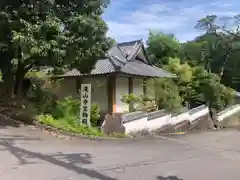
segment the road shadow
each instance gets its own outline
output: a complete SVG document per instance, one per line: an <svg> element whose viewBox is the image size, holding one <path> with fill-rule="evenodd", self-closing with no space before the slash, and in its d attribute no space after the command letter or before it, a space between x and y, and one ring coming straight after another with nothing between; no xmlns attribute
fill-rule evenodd
<svg viewBox="0 0 240 180"><path fill-rule="evenodd" d="M23 124L22 122L16 121L15 121L9 117L6 116L2 114L0 114L0 129L4 129L10 127L12 127L17 128L22 126Z"/></svg>
<svg viewBox="0 0 240 180"><path fill-rule="evenodd" d="M176 176L171 176L165 177L161 176L157 176L156 179L159 180L184 180L184 179L179 178Z"/></svg>
<svg viewBox="0 0 240 180"><path fill-rule="evenodd" d="M73 164L92 164L92 160L91 162L92 156L88 153L75 153L67 154L60 152L52 155L50 156L52 157L59 160Z"/></svg>
<svg viewBox="0 0 240 180"><path fill-rule="evenodd" d="M30 116L29 117L29 112L25 112L26 110L27 109L19 108L21 109L14 107L4 107L0 105L0 129L9 128L7 127L12 127L16 128L27 125L33 125L34 123L34 118Z"/></svg>
<svg viewBox="0 0 240 180"><path fill-rule="evenodd" d="M37 152L34 152L15 145L16 140L21 140L24 138L22 137L9 137L5 138L1 138L0 143L0 151L6 151L10 153L17 159L18 159L19 165L34 164L39 163L35 160L39 160L59 166L66 169L67 170L75 172L79 174L82 174L89 177L93 179L106 180L118 180L118 179L107 176L95 170L90 169L81 167L81 164L92 164L92 156L88 153L72 153L66 154L61 152L53 154L45 154ZM30 141L34 139L29 138L29 139L25 138L24 141Z"/></svg>
<svg viewBox="0 0 240 180"><path fill-rule="evenodd" d="M29 142L30 141L39 141L43 139L39 138L35 138L23 135L8 135L4 134L3 136L1 133L0 141L10 141L10 142L22 140L26 141L25 140Z"/></svg>

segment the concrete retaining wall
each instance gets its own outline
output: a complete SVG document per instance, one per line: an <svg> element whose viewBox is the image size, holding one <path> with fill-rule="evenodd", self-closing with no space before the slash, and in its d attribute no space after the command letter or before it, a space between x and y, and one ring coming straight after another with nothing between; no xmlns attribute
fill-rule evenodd
<svg viewBox="0 0 240 180"><path fill-rule="evenodd" d="M165 125L170 123L171 119L171 114L165 114L165 115L157 117L154 119L148 119L146 126L145 130L146 129L148 131L153 131L159 129L161 127L165 126Z"/></svg>
<svg viewBox="0 0 240 180"><path fill-rule="evenodd" d="M240 110L240 104L236 104L238 105L234 105L222 111L217 114L217 120L221 122L222 121L227 118L239 112Z"/></svg>
<svg viewBox="0 0 240 180"><path fill-rule="evenodd" d="M197 107L190 110L189 111L190 118L190 122L192 122L200 118L201 117L202 117L208 114L209 113L209 109L206 105L202 105L202 106Z"/></svg>
<svg viewBox="0 0 240 180"><path fill-rule="evenodd" d="M145 128L147 123L147 114L143 112L139 111L140 112L135 112L123 115L122 117L123 125L125 128L125 133L128 134L131 132L136 132L140 130L142 130L142 128Z"/></svg>
<svg viewBox="0 0 240 180"><path fill-rule="evenodd" d="M185 110L181 113L177 114L171 114L164 110L157 111L149 113L148 114L141 111L122 115L121 118L121 122L123 123L117 123L118 126L122 126L125 130L126 135L127 134L137 132L145 130L149 132L159 130L165 127L169 126L173 128L180 125L185 122L189 122L192 126L206 126L206 121L205 123L206 119L209 125L210 123L209 127L212 126L212 121L209 114L209 109L207 106L203 105L198 107L197 107L190 110ZM240 112L240 104L238 104L226 109L225 110L218 113L216 117L218 121L223 121L223 120L228 118L235 114Z"/></svg>
<svg viewBox="0 0 240 180"><path fill-rule="evenodd" d="M173 115L169 113L168 113L164 110L157 111L146 114L142 112L131 113L123 116L126 116L123 119L123 126L124 126L126 130L126 134L132 133L145 130L148 131L154 131L160 129L165 126L170 125L176 125L184 121L189 121L190 123L197 120L201 117L205 116L209 113L209 109L207 106L203 105L193 109L183 112L179 114ZM128 119L126 117L132 117L127 120L124 119Z"/></svg>
<svg viewBox="0 0 240 180"><path fill-rule="evenodd" d="M180 114L173 116L172 116L170 121L171 125L175 125L181 122L186 120L190 121L191 118L189 112L187 111L188 112L184 112Z"/></svg>

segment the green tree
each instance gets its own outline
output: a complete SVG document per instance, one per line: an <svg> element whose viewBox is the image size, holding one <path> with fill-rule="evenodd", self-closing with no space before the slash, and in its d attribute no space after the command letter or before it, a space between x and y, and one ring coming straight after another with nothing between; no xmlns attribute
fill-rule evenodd
<svg viewBox="0 0 240 180"><path fill-rule="evenodd" d="M106 37L107 27L101 17L103 11L106 6L99 0L79 1L69 0L41 1L43 0L31 1L26 0L20 1L1 1L0 8L0 27L1 31L0 40L0 54L1 60L0 67L3 74L3 80L8 83L13 79L15 83L15 95L20 93L22 81L27 72L34 68L41 66L50 66L57 70L76 68L83 73L88 73L92 68L99 57L103 57L108 49L111 41Z"/></svg>
<svg viewBox="0 0 240 180"><path fill-rule="evenodd" d="M175 112L179 111L182 107L182 99L179 93L179 90L177 85L173 80L165 78L157 78L159 79L155 79L155 84L156 102L158 109L166 109L170 111L171 112Z"/></svg>
<svg viewBox="0 0 240 180"><path fill-rule="evenodd" d="M206 104L211 108L213 108L219 110L223 109L232 104L233 100L235 94L233 89L227 87L220 83L220 78L217 76L213 74L208 74L204 79L204 80L200 82L200 90L203 95L203 98Z"/></svg>
<svg viewBox="0 0 240 180"><path fill-rule="evenodd" d="M189 92L190 92L189 90L192 79L192 68L186 63L181 63L181 60L178 58L169 58L168 63L169 61L168 65L165 65L164 68L169 71L172 72L177 75L177 78L174 78L173 80L178 87L178 92L182 99L183 106L189 103L188 101L191 99Z"/></svg>
<svg viewBox="0 0 240 180"><path fill-rule="evenodd" d="M204 51L203 53L204 42L189 41L189 42L184 43L181 45L180 56L182 62L186 62L190 65L192 66L196 66L200 65L204 66Z"/></svg>
<svg viewBox="0 0 240 180"><path fill-rule="evenodd" d="M228 18L224 20L220 18L215 15L210 15L212 16L206 16L206 17L199 20L196 26L196 28L200 30L204 30L206 34L197 38L195 41L200 42L205 42L201 48L205 56L205 68L210 72L211 72L215 73L219 75L220 79L224 76L225 70L229 61L231 60L231 56L234 52L239 51L240 51L240 48L239 39L228 30L227 29L228 20L232 20L235 19L234 24L236 26L238 26L240 21L238 20L238 16L232 18ZM221 23L216 23L219 22Z"/></svg>
<svg viewBox="0 0 240 180"><path fill-rule="evenodd" d="M169 58L169 64L163 67L166 69L178 75L178 77L172 80L164 81L165 82L159 81L165 84L162 86L168 88L163 88L160 86L157 87L161 89L157 91L160 97L164 96L169 97L168 93L171 94L175 94L171 100L172 101L164 101L164 98L162 98L162 101L168 103L172 104L174 102L178 106L180 101L175 97L179 96L181 100L181 104L185 106L187 105L192 108L202 104L206 104L210 107L219 110L225 108L230 105L233 101L234 97L234 93L233 89L227 87L220 83L220 78L216 74L210 73L205 70L203 66L198 66L192 67L185 63L181 63L180 58ZM166 92L162 90L162 89L166 90ZM168 106L165 103L164 106ZM174 87L173 82L175 85Z"/></svg>
<svg viewBox="0 0 240 180"><path fill-rule="evenodd" d="M207 16L199 20L196 26L197 29L203 30L207 33L216 33L219 28L217 24L216 23L218 17L215 15L207 15Z"/></svg>
<svg viewBox="0 0 240 180"><path fill-rule="evenodd" d="M238 67L236 58L238 54L239 42L237 38L229 33L221 30L220 26L216 23L219 17L215 16L208 16L200 20L196 28L205 31L205 34L195 38L194 40L186 43L180 44L176 40L169 36L162 34L156 34L150 33L148 41L148 53L155 61L155 65L161 66L165 69L176 74L178 77L171 80L158 80L154 83L156 84L155 89L158 104L160 108L168 107L172 107L172 104L181 105L185 106L189 104L191 108L202 104L206 104L210 107L219 110L230 105L234 97L234 90L225 86L226 85L221 84L225 79L227 70L229 72L228 78L236 76L237 67ZM235 75L229 73L235 66ZM172 100L166 101L165 97L166 97Z"/></svg>
<svg viewBox="0 0 240 180"><path fill-rule="evenodd" d="M180 49L180 44L173 35L170 35L159 32L157 33L150 32L148 37L147 44L147 51L151 59L154 64L159 65L167 64L168 58L171 57L177 57Z"/></svg>

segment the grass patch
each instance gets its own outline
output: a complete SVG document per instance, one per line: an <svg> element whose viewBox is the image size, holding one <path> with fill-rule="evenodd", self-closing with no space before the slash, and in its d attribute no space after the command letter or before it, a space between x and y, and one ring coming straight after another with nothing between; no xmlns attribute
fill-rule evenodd
<svg viewBox="0 0 240 180"><path fill-rule="evenodd" d="M52 115L46 114L48 115L40 115L37 117L38 121L38 122L51 127L56 128L63 131L68 132L76 133L78 134L92 136L103 136L102 132L101 132L100 128L92 127L90 127L86 126L88 125L80 124L77 119L73 117L55 119Z"/></svg>

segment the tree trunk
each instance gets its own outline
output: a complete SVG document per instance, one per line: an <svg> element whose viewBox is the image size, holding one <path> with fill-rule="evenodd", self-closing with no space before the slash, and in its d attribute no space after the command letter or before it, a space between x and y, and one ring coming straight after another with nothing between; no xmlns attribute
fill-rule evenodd
<svg viewBox="0 0 240 180"><path fill-rule="evenodd" d="M34 65L30 65L26 66L22 63L19 63L17 69L16 73L15 74L15 80L14 93L16 97L16 99L19 99L23 93L23 81L26 74L32 67Z"/></svg>
<svg viewBox="0 0 240 180"><path fill-rule="evenodd" d="M2 53L1 51L0 57L1 61L0 62L0 69L2 73L2 79L3 81L1 89L1 99L3 98L7 100L7 101L11 98L13 94L14 76L12 72L13 66L12 61L11 63L12 57L12 56L10 52L8 51L3 51Z"/></svg>
<svg viewBox="0 0 240 180"><path fill-rule="evenodd" d="M10 98L14 95L13 94L14 78L12 72L10 71L3 71L2 74L3 74L2 78L3 82L3 92L2 90L1 94L2 92L1 97L8 99L12 99Z"/></svg>
<svg viewBox="0 0 240 180"><path fill-rule="evenodd" d="M224 57L223 65L222 65L220 73L220 79L221 81L224 74L225 68L230 55L234 52L236 52L240 51L240 49L231 49L229 48L225 54Z"/></svg>
<svg viewBox="0 0 240 180"><path fill-rule="evenodd" d="M223 60L224 58L223 63L219 74L220 76L220 81L222 81L222 78L224 74L226 64L228 60L229 56L232 52L232 50L233 49L229 48L224 55Z"/></svg>
<svg viewBox="0 0 240 180"><path fill-rule="evenodd" d="M16 73L15 74L15 78L14 93L15 95L17 100L21 97L22 93L22 85L25 74L26 74L24 66L22 63L19 63L17 69Z"/></svg>

